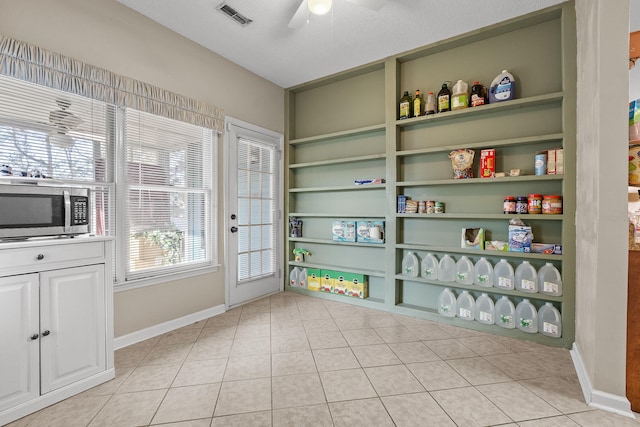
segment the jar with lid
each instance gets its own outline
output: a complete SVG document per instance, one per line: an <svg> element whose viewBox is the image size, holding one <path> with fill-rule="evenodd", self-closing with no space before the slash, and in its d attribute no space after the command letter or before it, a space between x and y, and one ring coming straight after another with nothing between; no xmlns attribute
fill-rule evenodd
<svg viewBox="0 0 640 427"><path fill-rule="evenodd" d="M529 194L528 197L528 213L531 214L541 214L542 212L542 195L540 194Z"/></svg>
<svg viewBox="0 0 640 427"><path fill-rule="evenodd" d="M516 200L514 196L506 196L503 203L503 213L506 214L515 214L516 212Z"/></svg>
<svg viewBox="0 0 640 427"><path fill-rule="evenodd" d="M542 201L542 214L562 214L562 196L558 195L544 195Z"/></svg>
<svg viewBox="0 0 640 427"><path fill-rule="evenodd" d="M516 200L515 209L517 214L527 214L528 212L528 202L527 197L523 196L518 196Z"/></svg>

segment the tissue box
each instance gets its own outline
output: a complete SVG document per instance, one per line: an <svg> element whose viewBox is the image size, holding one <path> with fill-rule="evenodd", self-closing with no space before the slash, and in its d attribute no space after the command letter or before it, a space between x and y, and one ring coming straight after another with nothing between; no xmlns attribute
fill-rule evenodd
<svg viewBox="0 0 640 427"><path fill-rule="evenodd" d="M502 241L487 241L486 240L484 249L486 250L493 251L500 251L507 252L508 250L508 242Z"/></svg>
<svg viewBox="0 0 640 427"><path fill-rule="evenodd" d="M509 251L516 252L523 252L527 253L531 252L531 247L533 236L530 226L509 225L509 229L508 234L509 238L508 243L508 247Z"/></svg>
<svg viewBox="0 0 640 427"><path fill-rule="evenodd" d="M472 249L482 249L484 246L484 228L462 228L461 244L461 248Z"/></svg>
<svg viewBox="0 0 640 427"><path fill-rule="evenodd" d="M357 230L356 241L362 243L378 243L380 244L384 243L384 227L385 221L357 221L356 226ZM372 228L379 228L379 239L371 235L370 230Z"/></svg>
<svg viewBox="0 0 640 427"><path fill-rule="evenodd" d="M356 221L346 221L338 220L336 221L332 221L332 239L335 241L356 242Z"/></svg>
<svg viewBox="0 0 640 427"><path fill-rule="evenodd" d="M307 283L307 289L313 291L320 291L321 285L321 280L322 278L320 269L312 269L310 268L306 270L308 274Z"/></svg>

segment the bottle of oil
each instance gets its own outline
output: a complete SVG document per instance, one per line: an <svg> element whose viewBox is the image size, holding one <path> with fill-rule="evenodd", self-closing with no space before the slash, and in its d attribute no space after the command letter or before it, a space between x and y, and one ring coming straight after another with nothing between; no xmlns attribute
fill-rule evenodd
<svg viewBox="0 0 640 427"><path fill-rule="evenodd" d="M408 92L409 91L405 91L403 96L400 100L399 107L399 119L406 119L412 117L412 100Z"/></svg>
<svg viewBox="0 0 640 427"><path fill-rule="evenodd" d="M471 91L470 106L473 107L484 105L488 103L487 96L487 92L486 88L477 81L474 81Z"/></svg>
<svg viewBox="0 0 640 427"><path fill-rule="evenodd" d="M442 85L441 89L438 94L437 101L438 102L437 109L438 113L446 112L451 110L451 92L448 87L446 81Z"/></svg>
<svg viewBox="0 0 640 427"><path fill-rule="evenodd" d="M420 90L416 90L415 96L413 100L413 117L418 117L424 114L424 103Z"/></svg>

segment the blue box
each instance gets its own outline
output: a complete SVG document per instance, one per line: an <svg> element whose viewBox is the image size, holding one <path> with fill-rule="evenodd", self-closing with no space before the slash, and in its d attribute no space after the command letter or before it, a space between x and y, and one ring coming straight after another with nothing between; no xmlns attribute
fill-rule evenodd
<svg viewBox="0 0 640 427"><path fill-rule="evenodd" d="M356 242L356 222L354 221L337 220L332 222L332 240L337 241L352 242Z"/></svg>
<svg viewBox="0 0 640 427"><path fill-rule="evenodd" d="M509 236L508 245L509 251L516 252L521 252L530 253L533 236L530 226L509 225L509 229L508 236Z"/></svg>

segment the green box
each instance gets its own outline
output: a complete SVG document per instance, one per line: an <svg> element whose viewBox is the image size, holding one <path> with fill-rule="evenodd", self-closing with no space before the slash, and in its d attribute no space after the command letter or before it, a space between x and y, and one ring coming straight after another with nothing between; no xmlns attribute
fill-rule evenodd
<svg viewBox="0 0 640 427"><path fill-rule="evenodd" d="M323 270L319 269L307 268L307 289L313 291L320 291L321 287L322 271Z"/></svg>
<svg viewBox="0 0 640 427"><path fill-rule="evenodd" d="M362 299L368 298L369 294L369 289L368 285L367 276L362 274L352 273L344 273L344 277L346 281L347 285L347 290L346 295Z"/></svg>
<svg viewBox="0 0 640 427"><path fill-rule="evenodd" d="M346 295L348 291L348 282L346 277L349 273L338 271L333 271L334 289L333 294Z"/></svg>
<svg viewBox="0 0 640 427"><path fill-rule="evenodd" d="M334 293L334 282L335 272L332 270L326 270L321 270L321 275L320 290L321 292Z"/></svg>

